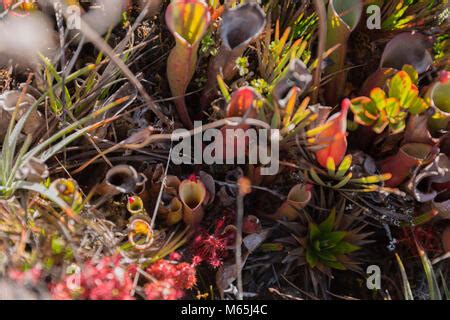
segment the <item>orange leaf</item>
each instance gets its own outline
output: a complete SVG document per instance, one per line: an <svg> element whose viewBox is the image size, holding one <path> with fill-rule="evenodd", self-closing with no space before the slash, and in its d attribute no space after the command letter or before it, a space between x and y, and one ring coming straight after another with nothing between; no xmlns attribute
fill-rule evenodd
<svg viewBox="0 0 450 320"><path fill-rule="evenodd" d="M317 161L322 167L326 168L327 160L330 156L333 160L335 165L339 165L344 158L347 148L346 130L347 128L347 115L350 104L350 99L344 99L341 104L341 111L331 116L326 122L327 124L331 123L331 126L319 133L316 139L317 144L324 147L315 153Z"/></svg>

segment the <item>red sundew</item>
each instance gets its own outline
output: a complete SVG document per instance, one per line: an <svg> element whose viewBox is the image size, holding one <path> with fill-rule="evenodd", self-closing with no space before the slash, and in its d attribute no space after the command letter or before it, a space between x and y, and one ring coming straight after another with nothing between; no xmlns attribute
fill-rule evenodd
<svg viewBox="0 0 450 320"><path fill-rule="evenodd" d="M193 265L196 266L203 262L205 262L216 268L222 265L224 259L228 254L228 247L235 241L235 233L231 227L228 231L225 231L229 219L232 215L225 214L223 217L217 220L213 234L208 234L205 229L200 229L199 234L194 239L191 246L191 251L193 255Z"/></svg>
<svg viewBox="0 0 450 320"><path fill-rule="evenodd" d="M160 260L150 265L145 271L158 280L172 279L176 277L178 271L175 265L171 264L169 261L165 260Z"/></svg>
<svg viewBox="0 0 450 320"><path fill-rule="evenodd" d="M112 257L105 257L98 262L88 261L83 265L80 273L66 276L61 282L50 286L51 293L54 299L78 299L101 300L132 300L135 298L129 294L134 286L128 270L125 270L120 264L121 257L117 255Z"/></svg>
<svg viewBox="0 0 450 320"><path fill-rule="evenodd" d="M180 299L184 296L184 292L176 287L175 282L171 279L167 279L169 280L164 280L160 281L152 282L146 285L145 285L144 289L147 300L176 300Z"/></svg>
<svg viewBox="0 0 450 320"><path fill-rule="evenodd" d="M196 265L204 261L208 263L215 268L221 266L223 259L227 256L228 238L215 235L210 235L205 232L194 239L192 246L192 250L194 254L193 262L195 266Z"/></svg>
<svg viewBox="0 0 450 320"><path fill-rule="evenodd" d="M156 279L160 281L169 280L173 280L174 285L179 289L191 289L196 283L196 273L195 268L191 265L185 262L177 264L173 264L166 260L159 260L147 268L146 272Z"/></svg>
<svg viewBox="0 0 450 320"><path fill-rule="evenodd" d="M13 280L18 282L22 282L25 276L23 271L17 269L13 269L8 272L8 274L9 278Z"/></svg>
<svg viewBox="0 0 450 320"><path fill-rule="evenodd" d="M42 273L42 269L38 266L35 266L30 269L23 271L17 269L13 269L8 272L8 274L9 278L15 281L22 283L28 283L37 284L41 278Z"/></svg>
<svg viewBox="0 0 450 320"><path fill-rule="evenodd" d="M177 270L178 268L179 273L175 279L177 285L182 288L187 289L192 289L195 285L197 281L195 268L191 265L187 263L184 262L177 265Z"/></svg>
<svg viewBox="0 0 450 320"><path fill-rule="evenodd" d="M63 282L61 282L50 287L50 291L53 299L56 300L71 300L74 298L74 294L69 290L67 288Z"/></svg>
<svg viewBox="0 0 450 320"><path fill-rule="evenodd" d="M218 219L215 226L214 233L215 235L219 235L222 230L225 226L225 217Z"/></svg>
<svg viewBox="0 0 450 320"><path fill-rule="evenodd" d="M193 256L192 263L195 266L199 265L202 261L202 258L199 256Z"/></svg>
<svg viewBox="0 0 450 320"><path fill-rule="evenodd" d="M32 282L35 283L37 283L40 279L42 275L42 269L39 267L32 267L34 268L30 269L28 273Z"/></svg>
<svg viewBox="0 0 450 320"><path fill-rule="evenodd" d="M56 300L69 300L78 299L83 300L88 298L88 290L86 290L82 287L81 278L82 277L78 274L67 275L62 281L58 283L49 285L49 289L53 299Z"/></svg>
<svg viewBox="0 0 450 320"><path fill-rule="evenodd" d="M169 255L169 259L173 261L180 261L182 257L183 256L179 253L175 251L173 252Z"/></svg>
<svg viewBox="0 0 450 320"><path fill-rule="evenodd" d="M130 276L130 277L134 277L136 275L138 267L136 264L131 264L127 267L127 271Z"/></svg>

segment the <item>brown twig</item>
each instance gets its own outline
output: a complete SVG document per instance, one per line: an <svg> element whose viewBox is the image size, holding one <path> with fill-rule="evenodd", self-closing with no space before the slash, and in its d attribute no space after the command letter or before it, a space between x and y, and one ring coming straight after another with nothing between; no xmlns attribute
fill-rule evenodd
<svg viewBox="0 0 450 320"><path fill-rule="evenodd" d="M71 173L74 174L79 173L99 158L105 155L120 149L127 149L134 150L141 149L153 143L161 141L169 141L175 138L185 138L197 134L199 129L195 128L182 134L174 135L170 133L164 134L153 134L155 130L151 126L141 130L135 134L121 142L111 147L100 153L85 163L73 172ZM201 127L201 131L213 128L221 127L225 125L239 125L243 123L254 125L262 126L262 122L256 119L236 117L231 118L226 118L205 125ZM264 125L265 129L270 129L270 125Z"/></svg>

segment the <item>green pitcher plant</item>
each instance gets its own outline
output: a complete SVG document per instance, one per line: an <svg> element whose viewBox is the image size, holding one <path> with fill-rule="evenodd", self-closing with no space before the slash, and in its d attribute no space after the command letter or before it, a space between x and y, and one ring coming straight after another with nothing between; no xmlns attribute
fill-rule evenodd
<svg viewBox="0 0 450 320"><path fill-rule="evenodd" d="M336 104L344 88L346 76L343 70L347 48L347 42L351 32L355 29L360 19L363 7L363 2L359 0L330 0L328 4L326 49L330 49L337 44L341 44L330 56L330 57L334 64L327 69L328 74L338 73L333 78L333 80L327 85L326 92L327 99L330 104Z"/></svg>
<svg viewBox="0 0 450 320"><path fill-rule="evenodd" d="M185 126L189 128L193 127L186 105L184 96L188 86L194 74L197 62L199 45L202 38L206 32L211 20L210 13L208 9L208 5L202 0L175 0L170 3L165 14L165 18L168 28L175 38L176 44L174 48L170 52L167 63L167 75L169 84L180 119Z"/></svg>
<svg viewBox="0 0 450 320"><path fill-rule="evenodd" d="M434 131L445 129L448 125L450 117L450 72L446 71L442 71L439 76L439 80L432 84L430 88L427 92L425 96L427 101L430 103L431 107L435 110L435 114L431 118L429 122L431 129Z"/></svg>

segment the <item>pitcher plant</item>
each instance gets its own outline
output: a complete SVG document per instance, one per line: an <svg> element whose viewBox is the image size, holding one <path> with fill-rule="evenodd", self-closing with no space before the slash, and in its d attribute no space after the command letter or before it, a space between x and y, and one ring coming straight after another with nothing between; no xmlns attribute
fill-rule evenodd
<svg viewBox="0 0 450 320"><path fill-rule="evenodd" d="M197 53L200 42L206 32L211 20L210 13L208 9L208 5L202 0L175 0L168 5L165 15L165 18L168 28L175 38L176 45L170 52L167 63L167 76L171 92L174 97L177 111L181 121L189 130L193 127L186 104L184 96L188 86L195 72L198 55Z"/></svg>

